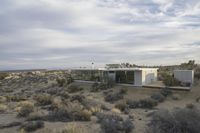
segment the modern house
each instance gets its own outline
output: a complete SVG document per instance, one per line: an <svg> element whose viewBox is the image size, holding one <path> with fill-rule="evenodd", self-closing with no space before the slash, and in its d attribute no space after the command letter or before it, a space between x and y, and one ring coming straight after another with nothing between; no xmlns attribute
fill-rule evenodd
<svg viewBox="0 0 200 133"><path fill-rule="evenodd" d="M135 86L141 86L150 84L155 81L157 81L157 68L101 68L97 69L72 69L71 72L72 76L76 79L80 80L93 81L98 81L111 80L117 83L124 84L131 84Z"/></svg>
<svg viewBox="0 0 200 133"><path fill-rule="evenodd" d="M173 74L174 78L175 78L181 82L186 84L190 84L187 86L191 86L193 84L194 80L194 71L192 70L174 70Z"/></svg>

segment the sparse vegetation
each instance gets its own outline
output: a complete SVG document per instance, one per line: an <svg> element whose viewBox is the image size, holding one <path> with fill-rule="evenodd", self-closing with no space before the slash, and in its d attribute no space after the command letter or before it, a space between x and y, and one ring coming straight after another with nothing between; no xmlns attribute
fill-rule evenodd
<svg viewBox="0 0 200 133"><path fill-rule="evenodd" d="M200 111L196 109L191 109L186 108L182 109L175 109L171 111L165 110L160 110L153 114L151 121L148 126L149 126L146 132L149 133L199 133L200 129L200 122L199 124L200 118Z"/></svg>
<svg viewBox="0 0 200 133"><path fill-rule="evenodd" d="M10 75L7 73L0 73L0 80L2 80L6 78L6 77Z"/></svg>
<svg viewBox="0 0 200 133"><path fill-rule="evenodd" d="M167 86L181 86L181 82L176 79L172 76L166 73L162 73L163 81L163 83Z"/></svg>
<svg viewBox="0 0 200 133"><path fill-rule="evenodd" d="M28 101L23 101L25 102L21 102L18 106L18 116L21 117L27 117L30 113L34 111L34 104L32 102Z"/></svg>
<svg viewBox="0 0 200 133"><path fill-rule="evenodd" d="M131 120L127 119L128 120L124 120L119 116L115 115L111 115L99 114L98 117L100 125L101 123L101 128L103 129L105 133L118 133L122 132L129 133L134 129L134 126Z"/></svg>
<svg viewBox="0 0 200 133"><path fill-rule="evenodd" d="M70 85L67 87L67 91L70 93L78 92L79 91L83 90L83 88L76 85Z"/></svg>
<svg viewBox="0 0 200 133"><path fill-rule="evenodd" d="M0 105L0 113L5 113L6 112L8 108L7 105L1 104Z"/></svg>
<svg viewBox="0 0 200 133"><path fill-rule="evenodd" d="M156 93L152 95L151 98L159 102L163 102L165 100L165 96L164 96L160 93Z"/></svg>
<svg viewBox="0 0 200 133"><path fill-rule="evenodd" d="M42 121L29 121L31 122L27 122L21 125L21 129L23 129L28 132L35 131L36 130L44 127L44 122Z"/></svg>
<svg viewBox="0 0 200 133"><path fill-rule="evenodd" d="M110 94L109 94L105 97L105 101L110 102L112 102L120 100L124 98L123 94L122 94L118 92Z"/></svg>
<svg viewBox="0 0 200 133"><path fill-rule="evenodd" d="M147 99L143 99L138 101L131 100L127 100L127 104L128 104L130 108L144 108L151 109L156 106L157 106L158 102L157 104L157 101L150 98L145 98Z"/></svg>
<svg viewBox="0 0 200 133"><path fill-rule="evenodd" d="M45 94L41 94L37 96L33 99L35 99L37 103L37 105L42 105L40 106L47 105L51 104L53 99L51 95Z"/></svg>
<svg viewBox="0 0 200 133"><path fill-rule="evenodd" d="M77 126L77 124L75 123L71 123L69 124L63 129L59 132L57 133L83 133L83 131L81 130L84 130L80 128L82 127Z"/></svg>

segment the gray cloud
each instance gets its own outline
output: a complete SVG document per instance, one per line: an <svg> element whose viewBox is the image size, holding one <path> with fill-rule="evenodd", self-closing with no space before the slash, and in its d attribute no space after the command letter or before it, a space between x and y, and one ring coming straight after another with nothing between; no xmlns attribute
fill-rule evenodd
<svg viewBox="0 0 200 133"><path fill-rule="evenodd" d="M102 66L106 63L132 62L133 63L154 65L179 63L191 59L195 59L199 62L200 23L200 2L197 0L152 0L148 1L144 0L75 0L50 0L42 0L38 1L32 0L0 0L0 69L47 68L62 68L84 66L89 66L92 61L98 66Z"/></svg>

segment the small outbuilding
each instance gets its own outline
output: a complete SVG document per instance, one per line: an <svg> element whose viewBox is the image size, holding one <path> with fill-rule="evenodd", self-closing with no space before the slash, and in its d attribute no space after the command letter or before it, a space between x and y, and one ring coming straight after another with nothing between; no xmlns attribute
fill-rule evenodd
<svg viewBox="0 0 200 133"><path fill-rule="evenodd" d="M187 86L191 86L193 84L194 80L194 71L192 70L174 70L174 74L173 72L174 76L174 78L175 78L181 82L182 83L187 84Z"/></svg>

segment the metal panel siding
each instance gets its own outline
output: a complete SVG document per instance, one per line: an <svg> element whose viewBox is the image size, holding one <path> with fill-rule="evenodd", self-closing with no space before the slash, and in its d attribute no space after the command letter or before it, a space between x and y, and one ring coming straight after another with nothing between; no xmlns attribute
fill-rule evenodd
<svg viewBox="0 0 200 133"><path fill-rule="evenodd" d="M174 73L174 77L178 80L182 82L188 83L186 82L190 83L193 83L194 77L194 71L192 70L175 70Z"/></svg>

